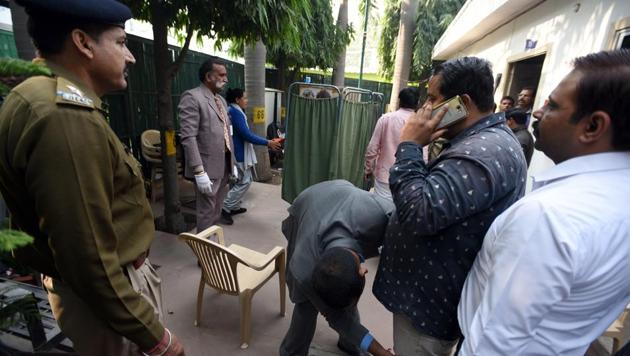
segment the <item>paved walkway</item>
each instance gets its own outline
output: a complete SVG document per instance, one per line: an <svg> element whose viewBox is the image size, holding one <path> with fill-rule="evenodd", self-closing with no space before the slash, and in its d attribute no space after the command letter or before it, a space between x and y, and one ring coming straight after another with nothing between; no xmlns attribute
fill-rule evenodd
<svg viewBox="0 0 630 356"><path fill-rule="evenodd" d="M201 327L193 326L197 291L200 275L196 260L191 250L183 243L177 240L174 235L159 232L151 250L151 262L160 266L158 272L162 278L166 312L166 324L184 343L187 355L277 355L279 345L290 323L292 308L287 292L287 313L284 318L279 315L278 281L276 276L255 294L253 301L252 314L252 337L249 348L245 350L239 349L239 302L237 297L222 295L209 288L205 290ZM244 206L248 209L247 213L235 216L235 225L225 227L226 243L236 243L266 253L276 245L286 247L286 241L281 233L281 222L287 215L286 211L288 204L281 199L281 186L254 182L245 198ZM358 305L363 323L384 346L392 347L391 314L372 296L371 289L378 259L367 260L368 276L365 291ZM343 355L336 347L337 335L320 315L311 352L311 356ZM182 195L191 194L184 189Z"/></svg>

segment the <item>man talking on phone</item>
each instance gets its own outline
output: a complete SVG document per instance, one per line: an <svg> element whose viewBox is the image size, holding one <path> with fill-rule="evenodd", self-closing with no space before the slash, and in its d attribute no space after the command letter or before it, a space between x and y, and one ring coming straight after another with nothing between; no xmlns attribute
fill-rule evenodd
<svg viewBox="0 0 630 356"><path fill-rule="evenodd" d="M445 62L436 68L428 84L428 96L424 106L408 119L402 130L395 163L391 168L389 182L396 210L389 222L373 291L384 306L394 314L394 350L397 355L453 355L460 335L457 319L457 308L463 284L483 241L483 238L493 219L524 195L527 168L522 149L501 114L493 114L493 76L489 61L474 57L464 57ZM436 159L425 163L421 149L440 136L449 140ZM434 112L432 108L457 96L465 108L465 115L455 115L457 111L445 104ZM448 121L450 125L437 129L442 120Z"/></svg>

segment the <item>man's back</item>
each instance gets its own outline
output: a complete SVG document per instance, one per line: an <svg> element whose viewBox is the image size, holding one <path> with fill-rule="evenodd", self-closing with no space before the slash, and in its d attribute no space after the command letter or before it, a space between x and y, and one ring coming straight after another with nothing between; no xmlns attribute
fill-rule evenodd
<svg viewBox="0 0 630 356"><path fill-rule="evenodd" d="M335 180L316 184L303 191L296 199L289 209L290 216L283 222L282 230L288 241L288 256L287 263L290 274L289 280L296 279L300 281L308 280L314 263L324 249L336 246L352 248L371 255L382 239L388 218L393 208L393 203L355 187L351 183L341 180ZM291 290L293 281L288 281ZM356 241L359 236L361 241Z"/></svg>
<svg viewBox="0 0 630 356"><path fill-rule="evenodd" d="M526 159L527 165L529 166L533 153L534 147L534 140L531 134L524 125L523 127L513 130L513 131L521 146Z"/></svg>
<svg viewBox="0 0 630 356"><path fill-rule="evenodd" d="M627 208L630 197L630 186L626 183L630 172L630 153L617 152L580 157L564 162L538 177L535 185L545 184L518 202L497 219L490 230L464 288L459 309L459 320L466 338L462 351L462 355L525 354L548 354L567 355L584 354L588 345L606 329L630 301L630 213ZM502 340L500 346L492 341Z"/></svg>
<svg viewBox="0 0 630 356"><path fill-rule="evenodd" d="M407 118L413 114L413 110L409 109L401 108L394 112L383 115L378 121L369 144L366 150L365 159L365 171L373 173L377 180L384 183L388 183L389 175L389 170L394 163L396 150L400 141L400 133Z"/></svg>

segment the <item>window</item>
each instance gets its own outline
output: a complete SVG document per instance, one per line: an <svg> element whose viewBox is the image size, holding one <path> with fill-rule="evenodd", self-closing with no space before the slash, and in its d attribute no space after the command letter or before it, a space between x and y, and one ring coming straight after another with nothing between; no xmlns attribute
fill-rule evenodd
<svg viewBox="0 0 630 356"><path fill-rule="evenodd" d="M630 49L630 27L626 28L624 28L616 31L614 43L614 48L617 49Z"/></svg>

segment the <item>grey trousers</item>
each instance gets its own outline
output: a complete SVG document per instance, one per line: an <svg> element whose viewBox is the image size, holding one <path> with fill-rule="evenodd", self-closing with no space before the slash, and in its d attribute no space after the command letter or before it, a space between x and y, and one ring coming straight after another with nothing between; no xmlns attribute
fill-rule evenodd
<svg viewBox="0 0 630 356"><path fill-rule="evenodd" d="M452 341L438 339L421 333L417 331L409 319L404 314L394 314L393 319L394 341L394 351L397 356L451 356L455 354L457 344L458 340Z"/></svg>
<svg viewBox="0 0 630 356"><path fill-rule="evenodd" d="M140 354L138 347L129 340L117 333L103 320L96 316L90 307L66 284L59 280L44 276L42 281L48 292L48 297L52 312L62 331L73 343L74 349L81 355L124 356L136 356ZM147 259L137 271L131 264L125 267L127 271L132 287L144 297L154 308L156 314L161 321L163 314L161 288L161 282L157 274Z"/></svg>
<svg viewBox="0 0 630 356"><path fill-rule="evenodd" d="M211 179L212 183L212 193L208 195L202 194L196 187L196 216L197 232L201 232L209 227L218 223L220 218L224 200L229 188L228 184L229 178L229 173L226 171L224 175L221 179Z"/></svg>
<svg viewBox="0 0 630 356"><path fill-rule="evenodd" d="M253 167L249 167L248 169L244 169L244 165L243 162L237 162L236 164L238 171L239 177L237 181L229 191L223 205L224 209L229 211L233 210L237 210L240 206L242 198L248 190L252 182L252 173Z"/></svg>
<svg viewBox="0 0 630 356"><path fill-rule="evenodd" d="M310 345L316 329L317 322L318 310L308 301L295 304L290 326L280 346L279 353L280 356L307 356L309 351ZM353 317L359 322L359 313L355 306ZM339 340L346 346L350 343Z"/></svg>

